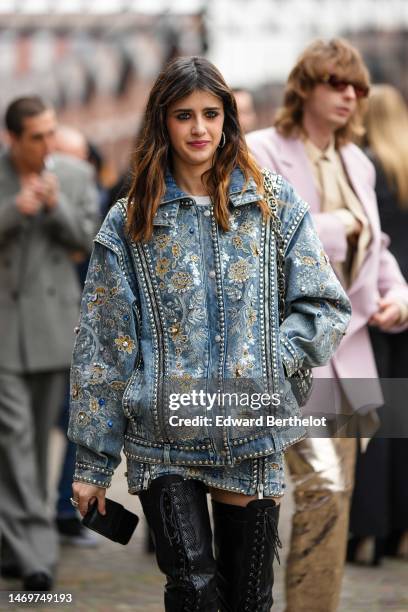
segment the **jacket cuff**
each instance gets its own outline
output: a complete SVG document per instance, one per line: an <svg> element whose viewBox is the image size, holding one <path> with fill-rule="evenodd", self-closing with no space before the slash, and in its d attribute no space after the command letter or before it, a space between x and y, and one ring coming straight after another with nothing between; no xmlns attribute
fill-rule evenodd
<svg viewBox="0 0 408 612"><path fill-rule="evenodd" d="M110 487L113 470L95 465L78 461L75 463L75 470L73 478L74 481L82 482L104 488Z"/></svg>
<svg viewBox="0 0 408 612"><path fill-rule="evenodd" d="M291 377L301 366L298 356L287 337L281 334L280 339L282 360L283 364L287 377Z"/></svg>

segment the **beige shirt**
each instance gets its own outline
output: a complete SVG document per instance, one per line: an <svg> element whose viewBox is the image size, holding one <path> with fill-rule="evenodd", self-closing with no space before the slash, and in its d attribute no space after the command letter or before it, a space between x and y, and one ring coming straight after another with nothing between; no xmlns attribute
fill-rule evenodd
<svg viewBox="0 0 408 612"><path fill-rule="evenodd" d="M356 246L349 246L346 261L333 266L341 281L346 288L354 281L364 259L371 240L371 230L363 208L351 186L343 165L341 158L334 145L334 138L323 152L310 141L306 139L304 144L308 158L311 162L314 180L321 197L322 211L332 213L339 217L344 224L347 236L353 234L361 223L363 228L359 235Z"/></svg>

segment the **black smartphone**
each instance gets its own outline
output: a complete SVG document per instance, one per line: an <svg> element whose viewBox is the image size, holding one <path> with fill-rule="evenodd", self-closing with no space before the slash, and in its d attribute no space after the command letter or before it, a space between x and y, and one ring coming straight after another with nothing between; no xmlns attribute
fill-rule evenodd
<svg viewBox="0 0 408 612"><path fill-rule="evenodd" d="M124 506L112 500L105 498L106 515L100 514L97 508L97 502L94 503L82 520L82 524L88 528L115 542L125 545L128 543L139 521L138 516L124 508Z"/></svg>

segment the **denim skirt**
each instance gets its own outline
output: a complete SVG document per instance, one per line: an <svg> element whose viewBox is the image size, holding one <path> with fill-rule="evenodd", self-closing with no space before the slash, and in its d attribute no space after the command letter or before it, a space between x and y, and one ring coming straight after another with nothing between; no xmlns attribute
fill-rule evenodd
<svg viewBox="0 0 408 612"><path fill-rule="evenodd" d="M263 496L278 497L283 496L285 487L284 478L284 452L278 452L259 458L245 460L233 467L185 466L181 465L143 463L127 458L127 474L129 493L136 494L147 488L152 480L162 475L179 475L187 479L199 480L208 486L247 495L254 495L261 492Z"/></svg>

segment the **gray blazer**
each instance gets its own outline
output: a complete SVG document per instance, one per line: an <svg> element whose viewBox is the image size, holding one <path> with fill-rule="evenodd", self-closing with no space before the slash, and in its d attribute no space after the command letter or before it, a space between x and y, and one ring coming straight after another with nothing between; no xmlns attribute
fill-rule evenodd
<svg viewBox="0 0 408 612"><path fill-rule="evenodd" d="M56 209L50 212L42 211L34 217L22 216L15 204L15 198L20 189L19 179L7 151L0 154L0 370L24 373L65 369L69 367L74 339L74 328L78 318L80 295L81 291L75 264L71 256L74 251L90 253L94 236L98 228L98 197L93 178L92 168L86 163L60 154L53 156L55 163L53 171L57 176L60 184L60 196Z"/></svg>

